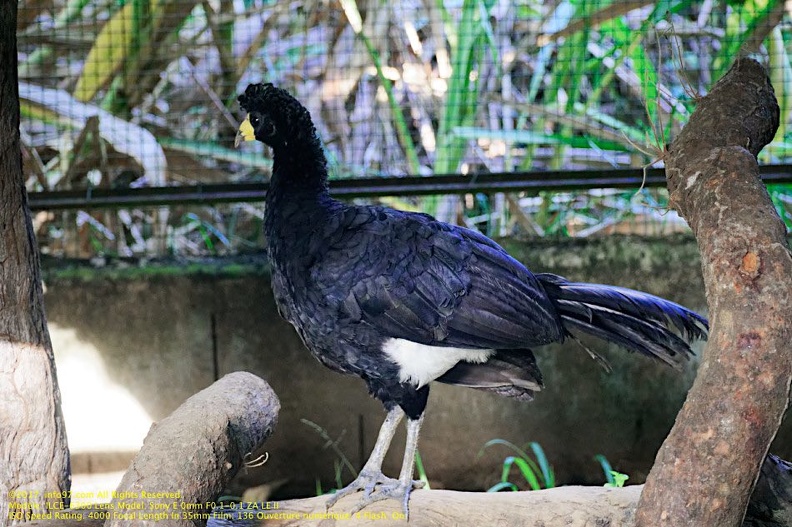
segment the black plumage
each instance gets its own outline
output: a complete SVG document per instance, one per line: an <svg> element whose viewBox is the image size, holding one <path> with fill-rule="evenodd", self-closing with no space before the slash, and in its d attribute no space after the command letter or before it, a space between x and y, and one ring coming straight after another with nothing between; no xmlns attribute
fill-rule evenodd
<svg viewBox="0 0 792 527"><path fill-rule="evenodd" d="M238 99L248 116L237 139L260 140L273 148L273 172L266 200L265 228L272 268L273 290L281 315L292 323L312 354L332 370L360 376L389 412L372 455L356 481L335 496L363 489L367 492L360 506L387 497L402 498L405 508L412 488L412 460L431 380L495 392L505 396L529 398L543 385L531 348L570 338L575 332L591 334L676 367L692 353L687 340L706 337L707 320L674 303L644 293L616 287L571 282L551 274L534 274L507 254L498 244L478 232L436 221L432 216L373 206L354 206L329 197L325 155L308 111L288 93L269 84L253 84ZM408 418L408 443L399 481L382 476L380 467L397 425L405 413Z"/></svg>

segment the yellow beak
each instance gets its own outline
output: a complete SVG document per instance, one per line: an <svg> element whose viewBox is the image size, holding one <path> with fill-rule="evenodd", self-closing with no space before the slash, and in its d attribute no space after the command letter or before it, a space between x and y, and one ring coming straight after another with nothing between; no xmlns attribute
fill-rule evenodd
<svg viewBox="0 0 792 527"><path fill-rule="evenodd" d="M239 146L243 141L255 141L255 130L250 122L249 113L245 119L240 125L236 136L234 144L235 148Z"/></svg>

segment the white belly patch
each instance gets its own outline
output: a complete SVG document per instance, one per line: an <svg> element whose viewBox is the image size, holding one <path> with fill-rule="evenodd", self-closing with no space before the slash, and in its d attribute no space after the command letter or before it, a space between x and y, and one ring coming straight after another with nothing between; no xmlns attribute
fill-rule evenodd
<svg viewBox="0 0 792 527"><path fill-rule="evenodd" d="M399 366L400 382L412 382L419 388L443 375L460 361L483 363L493 354L495 350L487 350L465 349L424 345L403 339L391 338L384 343L382 350L389 358Z"/></svg>

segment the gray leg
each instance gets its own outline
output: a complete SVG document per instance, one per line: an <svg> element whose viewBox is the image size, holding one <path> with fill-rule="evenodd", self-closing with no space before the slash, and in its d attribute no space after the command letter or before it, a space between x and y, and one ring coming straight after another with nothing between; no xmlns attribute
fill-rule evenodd
<svg viewBox="0 0 792 527"><path fill-rule="evenodd" d="M402 504L404 515L409 515L409 497L413 488L420 488L424 486L424 482L412 480L414 465L414 459L419 433L423 419L423 415L417 420L408 419L406 446L400 476L398 480L384 476L381 471L382 464L397 427L404 415L403 411L397 407L389 412L382 426L377 440L371 455L358 476L350 485L332 495L327 504L328 508L334 504L342 497L360 490L364 490L364 496L351 512L355 513L372 503L387 499L398 499Z"/></svg>
<svg viewBox="0 0 792 527"><path fill-rule="evenodd" d="M418 488L423 487L424 483L420 481L412 481L415 463L415 457L420 429L422 425L424 414L420 414L422 415L416 420L409 419L407 425L407 432L405 452L399 478L399 487L404 489L404 495L402 501L403 508L405 515L409 517L409 497L413 487Z"/></svg>
<svg viewBox="0 0 792 527"><path fill-rule="evenodd" d="M363 489L366 497L370 496L377 484L386 482L391 479L384 476L381 470L382 464L389 448L398 426L405 414L401 408L397 406L389 411L381 427L374 447L369 458L355 480L344 488L331 495L326 505L331 508L340 498Z"/></svg>
<svg viewBox="0 0 792 527"><path fill-rule="evenodd" d="M367 472L381 471L382 464L389 448L398 426L405 414L401 408L397 406L389 411L380 429L377 440L368 460L360 472Z"/></svg>

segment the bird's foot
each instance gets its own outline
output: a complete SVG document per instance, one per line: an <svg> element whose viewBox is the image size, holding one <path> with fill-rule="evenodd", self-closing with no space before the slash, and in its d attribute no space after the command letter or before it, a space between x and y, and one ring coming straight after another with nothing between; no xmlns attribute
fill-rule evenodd
<svg viewBox="0 0 792 527"><path fill-rule="evenodd" d="M378 471L374 472L362 471L352 483L332 495L326 504L327 508L332 507L338 500L347 495L363 490L364 494L360 501L349 511L353 514L373 503L388 499L395 499L401 502L405 518L409 513L409 498L413 489L420 489L425 485L423 481L418 480L404 481L387 477Z"/></svg>

